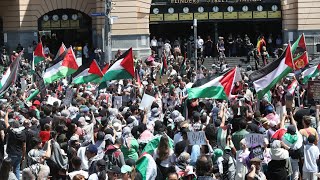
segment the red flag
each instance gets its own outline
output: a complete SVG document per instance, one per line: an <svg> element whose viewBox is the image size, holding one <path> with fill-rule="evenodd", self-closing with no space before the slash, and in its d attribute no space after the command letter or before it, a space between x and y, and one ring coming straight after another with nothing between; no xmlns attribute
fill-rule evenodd
<svg viewBox="0 0 320 180"><path fill-rule="evenodd" d="M62 91L62 87L60 83L59 83L58 87L58 91L62 92L60 91Z"/></svg>
<svg viewBox="0 0 320 180"><path fill-rule="evenodd" d="M34 56L42 57L46 57L45 56L44 52L43 47L41 40L37 45L34 51Z"/></svg>
<svg viewBox="0 0 320 180"><path fill-rule="evenodd" d="M102 73L105 74L109 68L109 64L108 62L102 70Z"/></svg>
<svg viewBox="0 0 320 180"><path fill-rule="evenodd" d="M67 50L66 46L64 44L63 42L59 49L55 57L55 59L56 59L61 55Z"/></svg>
<svg viewBox="0 0 320 180"><path fill-rule="evenodd" d="M308 58L308 53L305 51L303 54L294 61L294 70L298 70L303 68L309 63Z"/></svg>
<svg viewBox="0 0 320 180"><path fill-rule="evenodd" d="M140 88L141 86L142 88L142 85L138 71L135 71L135 78Z"/></svg>
<svg viewBox="0 0 320 180"><path fill-rule="evenodd" d="M164 52L163 64L163 68L166 69L168 68L167 63L166 56Z"/></svg>

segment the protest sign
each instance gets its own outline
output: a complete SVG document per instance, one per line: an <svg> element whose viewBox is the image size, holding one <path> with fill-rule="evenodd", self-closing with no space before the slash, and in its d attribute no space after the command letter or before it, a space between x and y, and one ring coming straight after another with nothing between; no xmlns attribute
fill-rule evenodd
<svg viewBox="0 0 320 180"><path fill-rule="evenodd" d="M312 80L308 81L308 91L307 95L308 103L312 105L314 105L319 104L320 100L320 90L319 92L320 86L320 80L315 80L311 81Z"/></svg>
<svg viewBox="0 0 320 180"><path fill-rule="evenodd" d="M36 74L36 82L37 86L40 91L41 98L45 98L47 94L46 89L46 87L43 79L37 71Z"/></svg>
<svg viewBox="0 0 320 180"><path fill-rule="evenodd" d="M249 133L251 134L247 134L245 137L246 145L248 148L259 146L263 146L264 140L264 136L263 134L253 133Z"/></svg>
<svg viewBox="0 0 320 180"><path fill-rule="evenodd" d="M190 145L206 145L207 143L206 144L206 139L205 132L203 131L200 131L196 132L188 132L187 134Z"/></svg>
<svg viewBox="0 0 320 180"><path fill-rule="evenodd" d="M257 146L253 148L249 148L250 152L250 156L249 154L250 159L257 158L262 160L264 159L263 150L261 146L259 146L261 145Z"/></svg>
<svg viewBox="0 0 320 180"><path fill-rule="evenodd" d="M146 108L148 110L150 110L151 106L155 99L154 97L147 94L144 94L141 101L139 108L140 110L144 110Z"/></svg>
<svg viewBox="0 0 320 180"><path fill-rule="evenodd" d="M74 94L74 92L72 88L68 88L66 91L66 95L64 99L63 100L63 105L69 106L71 104Z"/></svg>
<svg viewBox="0 0 320 180"><path fill-rule="evenodd" d="M122 105L122 96L114 96L114 99L113 104L114 108L115 108L119 109Z"/></svg>
<svg viewBox="0 0 320 180"><path fill-rule="evenodd" d="M49 95L47 102L47 104L52 105L56 102L58 102L59 107L61 104L61 100L58 99L54 97L50 96Z"/></svg>
<svg viewBox="0 0 320 180"><path fill-rule="evenodd" d="M249 148L250 152L250 159L257 158L261 159L261 161L264 157L263 154L263 150L262 148L264 144L264 135L262 134L252 133L245 135L246 146Z"/></svg>
<svg viewBox="0 0 320 180"><path fill-rule="evenodd" d="M25 79L26 78L20 78L20 83L22 92L24 92L27 88L27 83Z"/></svg>

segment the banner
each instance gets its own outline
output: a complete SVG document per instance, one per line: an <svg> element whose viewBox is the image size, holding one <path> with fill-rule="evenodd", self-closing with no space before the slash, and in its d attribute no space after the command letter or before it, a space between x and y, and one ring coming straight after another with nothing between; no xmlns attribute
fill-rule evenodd
<svg viewBox="0 0 320 180"><path fill-rule="evenodd" d="M63 105L69 106L71 104L74 94L74 93L73 89L69 87L66 91L66 95L64 99L63 100Z"/></svg>
<svg viewBox="0 0 320 180"><path fill-rule="evenodd" d="M190 145L205 145L207 144L206 139L205 132L203 131L199 131L197 132L187 132L187 134Z"/></svg>
<svg viewBox="0 0 320 180"><path fill-rule="evenodd" d="M307 97L308 103L312 105L319 104L320 100L320 90L319 92L320 86L320 80L313 80L308 81L308 90Z"/></svg>
<svg viewBox="0 0 320 180"><path fill-rule="evenodd" d="M263 146L264 142L264 136L263 134L251 133L249 135L248 133L245 137L246 145L249 149L250 148L258 146Z"/></svg>
<svg viewBox="0 0 320 180"><path fill-rule="evenodd" d="M148 110L150 110L151 106L155 99L154 97L147 94L144 94L141 101L139 108L140 110L144 110L146 108Z"/></svg>

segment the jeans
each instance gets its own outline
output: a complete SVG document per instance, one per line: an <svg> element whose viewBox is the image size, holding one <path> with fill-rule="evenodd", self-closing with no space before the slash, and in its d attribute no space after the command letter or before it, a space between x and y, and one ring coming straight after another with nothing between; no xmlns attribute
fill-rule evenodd
<svg viewBox="0 0 320 180"><path fill-rule="evenodd" d="M297 159L291 159L291 165L293 174L291 176L291 180L298 180L299 178L299 173L300 175L299 170L299 160Z"/></svg>
<svg viewBox="0 0 320 180"><path fill-rule="evenodd" d="M11 160L11 162L14 174L15 174L18 180L20 180L20 165L22 158L22 156L20 155L14 155L8 154L8 156Z"/></svg>

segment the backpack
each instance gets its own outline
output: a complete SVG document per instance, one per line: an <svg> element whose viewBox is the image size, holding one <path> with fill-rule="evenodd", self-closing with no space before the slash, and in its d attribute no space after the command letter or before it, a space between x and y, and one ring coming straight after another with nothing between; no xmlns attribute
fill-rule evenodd
<svg viewBox="0 0 320 180"><path fill-rule="evenodd" d="M223 166L223 174L221 175L223 180L230 180L227 178L229 178L228 176L230 172L229 171L229 166L230 168L229 163L230 157L231 157L233 161L232 163L235 163L232 157L229 152L227 152L222 156L223 158L222 164Z"/></svg>
<svg viewBox="0 0 320 180"><path fill-rule="evenodd" d="M304 145L303 145L298 149L294 150L290 149L288 150L289 152L289 156L293 159L299 159L304 156Z"/></svg>
<svg viewBox="0 0 320 180"><path fill-rule="evenodd" d="M104 161L105 159L106 163L108 169L112 168L112 166L116 166L121 167L122 165L119 158L121 154L121 150L119 149L111 149L113 150L109 150L105 152Z"/></svg>

